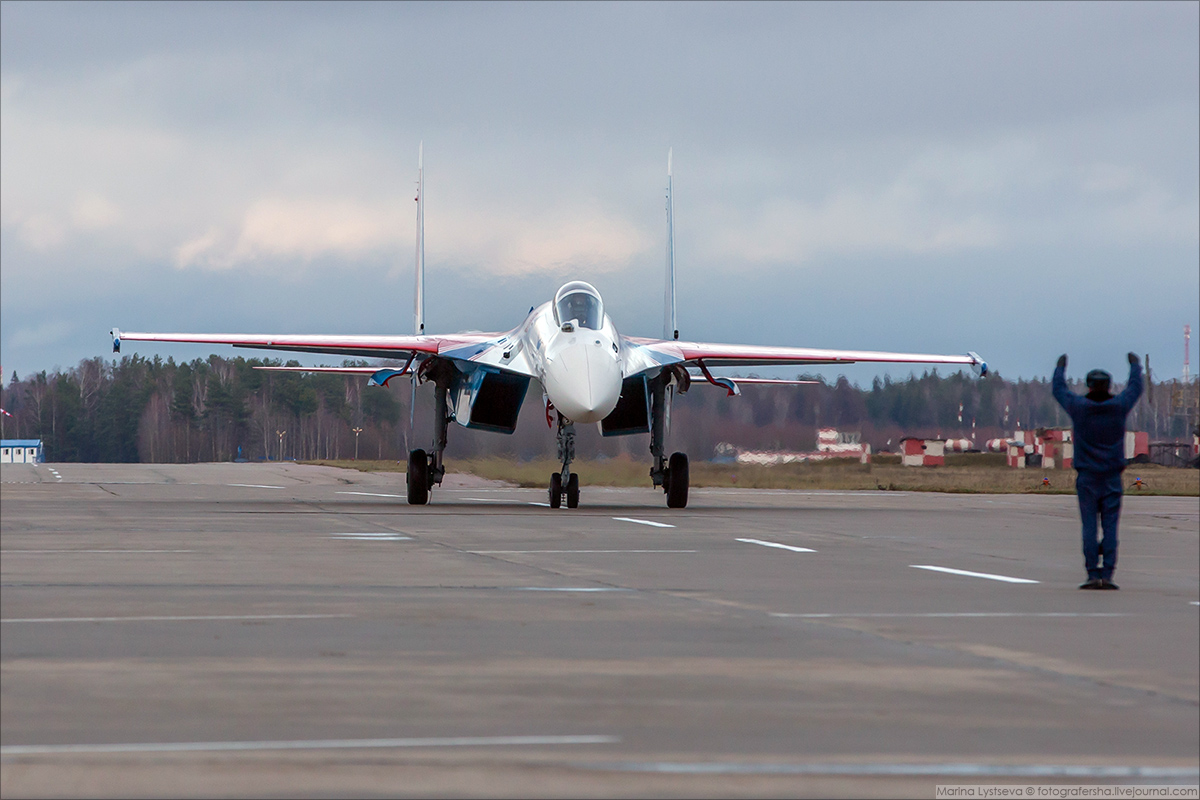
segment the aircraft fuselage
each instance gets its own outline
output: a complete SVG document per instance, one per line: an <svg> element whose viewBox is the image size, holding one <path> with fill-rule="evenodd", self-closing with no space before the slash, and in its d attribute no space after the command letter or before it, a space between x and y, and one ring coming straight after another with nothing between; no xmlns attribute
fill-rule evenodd
<svg viewBox="0 0 1200 800"><path fill-rule="evenodd" d="M485 354L478 361L504 366L524 368L536 377L554 408L573 423L597 423L611 413L619 400L624 375L621 337L603 308L598 292L588 284L573 282L560 289L555 300L534 308L523 323L502 339L497 352Z"/></svg>

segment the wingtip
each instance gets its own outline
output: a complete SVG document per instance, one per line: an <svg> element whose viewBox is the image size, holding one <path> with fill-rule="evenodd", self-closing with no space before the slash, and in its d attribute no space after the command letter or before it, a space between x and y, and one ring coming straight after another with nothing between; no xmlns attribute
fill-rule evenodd
<svg viewBox="0 0 1200 800"><path fill-rule="evenodd" d="M980 378L988 376L989 368L987 363L978 353L971 351L967 354L973 361L972 368Z"/></svg>

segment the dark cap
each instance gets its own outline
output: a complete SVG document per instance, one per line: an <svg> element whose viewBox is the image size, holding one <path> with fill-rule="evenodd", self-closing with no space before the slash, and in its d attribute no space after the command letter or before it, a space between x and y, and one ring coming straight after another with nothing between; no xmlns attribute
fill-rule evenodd
<svg viewBox="0 0 1200 800"><path fill-rule="evenodd" d="M1102 386L1106 388L1111 384L1112 378L1111 374L1101 369L1093 369L1086 375L1086 384L1089 389Z"/></svg>

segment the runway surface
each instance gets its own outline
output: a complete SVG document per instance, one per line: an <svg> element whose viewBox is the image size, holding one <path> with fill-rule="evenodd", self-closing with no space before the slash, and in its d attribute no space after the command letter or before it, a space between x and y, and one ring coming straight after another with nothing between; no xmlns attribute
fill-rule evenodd
<svg viewBox="0 0 1200 800"><path fill-rule="evenodd" d="M0 468L0 795L21 796L405 795L550 796L933 796L934 785L973 783L1197 783L1200 770L1200 509L1195 498L1126 497L1116 592L1084 592L1074 497L694 490L687 510L668 510L659 491L584 487L579 510L549 510L544 493L456 478L423 508L403 504L403 477L288 464L138 465L59 464Z"/></svg>

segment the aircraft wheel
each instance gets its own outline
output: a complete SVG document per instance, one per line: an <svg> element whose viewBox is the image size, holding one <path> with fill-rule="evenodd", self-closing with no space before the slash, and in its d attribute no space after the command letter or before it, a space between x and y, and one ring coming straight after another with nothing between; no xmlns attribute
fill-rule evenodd
<svg viewBox="0 0 1200 800"><path fill-rule="evenodd" d="M549 495L549 503L550 507L556 509L561 506L562 496L561 473L553 473L550 480Z"/></svg>
<svg viewBox="0 0 1200 800"><path fill-rule="evenodd" d="M671 455L668 464L668 469L666 485L667 503L668 508L685 508L688 502L689 472L688 457L685 453L677 452Z"/></svg>
<svg viewBox="0 0 1200 800"><path fill-rule="evenodd" d="M566 490L567 508L578 508L579 498L579 476L575 473L570 473Z"/></svg>
<svg viewBox="0 0 1200 800"><path fill-rule="evenodd" d="M410 451L407 467L406 477L407 493L407 502L412 505L423 505L428 503L429 499L428 470L428 461L426 452L421 449Z"/></svg>

